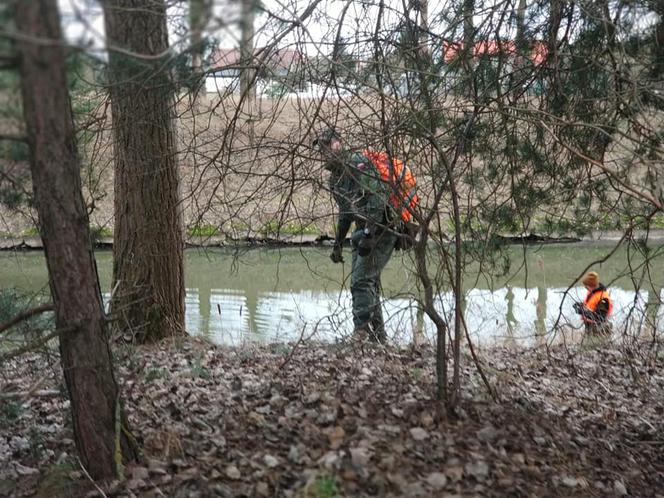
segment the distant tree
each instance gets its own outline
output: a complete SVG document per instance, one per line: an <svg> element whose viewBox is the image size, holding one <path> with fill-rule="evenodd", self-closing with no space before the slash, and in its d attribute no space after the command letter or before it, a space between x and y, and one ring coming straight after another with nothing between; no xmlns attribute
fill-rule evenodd
<svg viewBox="0 0 664 498"><path fill-rule="evenodd" d="M254 109L256 101L256 78L257 73L254 56L255 48L255 33L254 26L256 10L259 4L257 0L241 0L241 8L240 29L241 33L240 48L240 92L246 117L249 140L252 145L254 141Z"/></svg>
<svg viewBox="0 0 664 498"><path fill-rule="evenodd" d="M212 4L211 0L189 0L189 24L191 52L191 68L194 74L200 74L203 69L203 58L205 47L203 33L209 20L211 14Z"/></svg>
<svg viewBox="0 0 664 498"><path fill-rule="evenodd" d="M357 80L356 64L353 55L350 50L350 44L341 36L335 43L333 49L330 71L338 84L342 86Z"/></svg>
<svg viewBox="0 0 664 498"><path fill-rule="evenodd" d="M109 76L113 132L115 172L115 215L112 314L119 328L134 335L142 343L184 333L183 231L179 202L179 184L175 129L174 88L169 70L171 59L167 35L166 6L164 0L107 0L103 2L109 58Z"/></svg>
<svg viewBox="0 0 664 498"><path fill-rule="evenodd" d="M112 479L118 477L123 462L135 459L136 453L120 403L119 389L115 380L108 340L108 333L90 237L87 214L81 190L80 164L77 154L75 133L66 80L64 51L56 0L16 1L16 28L23 36L16 42L20 56L20 82L30 155L33 190L49 273L49 281L59 335L62 367L70 399L75 442L83 465L94 479Z"/></svg>

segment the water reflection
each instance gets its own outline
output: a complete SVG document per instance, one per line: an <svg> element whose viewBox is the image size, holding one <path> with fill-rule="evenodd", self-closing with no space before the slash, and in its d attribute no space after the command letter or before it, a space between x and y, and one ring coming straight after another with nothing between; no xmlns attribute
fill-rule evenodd
<svg viewBox="0 0 664 498"><path fill-rule="evenodd" d="M186 302L186 327L191 334L203 336L218 344L237 345L253 341L293 341L301 338L332 341L352 333L351 298L349 291L331 292L304 291L284 292L259 292L253 297L240 290L224 288L204 290L188 288ZM524 288L509 286L497 290L471 289L464 296L464 317L473 340L483 344L499 342L521 344L541 342L544 335L554 329L564 327L581 330L582 324L572 307L574 300L581 300L586 293L582 287L574 288L565 295L566 288ZM615 303L615 311L612 321L616 330L632 329L655 320L660 331L664 330L664 310L660 305L654 315L652 309L655 303L662 303L664 292L654 297L647 291L636 292L612 287L611 293ZM388 334L395 342L408 343L413 340L413 330L418 330L418 307L413 299L395 298L383 300L383 308ZM453 320L454 304L452 292L439 294L435 308L449 320ZM426 317L422 321L420 341L433 342L435 332L432 322Z"/></svg>
<svg viewBox="0 0 664 498"><path fill-rule="evenodd" d="M238 345L246 342L296 340L301 337L330 341L352 334L348 265L333 265L329 260L327 248L279 249L255 250L239 254L231 250L187 251L185 255L186 305L186 328L191 334L205 336L215 343ZM589 265L599 271L615 302L613 322L616 334L627 328L632 332L640 326L650 330L654 323L661 332L664 327L662 252L659 259L649 262L653 283L644 277L637 293L631 274L631 268L640 268L643 263L623 250L617 251L607 262L599 263L611 248L594 245L567 245L515 250L512 256L521 268L501 278L479 273L476 268L469 267L465 277L466 288L461 307L472 339L480 343L533 344L550 340L552 330L562 327L582 329L582 324L571 306L575 300L582 301L586 291L579 286L566 293L567 286L581 275ZM408 253L400 253L391 259L382 277L385 299L383 306L388 334L397 342L432 342L435 335L433 324L423 314L411 297L420 293ZM42 253L1 253L0 258L0 288L15 287L28 291L43 292L48 289L46 265ZM111 290L112 253L102 251L95 253L102 289ZM451 321L454 309L453 296L443 281L435 306Z"/></svg>

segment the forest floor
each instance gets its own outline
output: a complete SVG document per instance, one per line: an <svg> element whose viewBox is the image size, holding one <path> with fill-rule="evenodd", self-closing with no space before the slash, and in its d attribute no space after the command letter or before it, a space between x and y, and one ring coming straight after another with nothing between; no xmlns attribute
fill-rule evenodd
<svg viewBox="0 0 664 498"><path fill-rule="evenodd" d="M455 413L441 418L435 400L435 353L429 348L380 348L365 344L310 344L220 348L192 338L180 344L165 342L156 346L117 349L115 355L130 423L143 448L143 461L125 468L126 479L95 487L78 463L57 359L32 356L2 367L0 381L0 496L165 496L330 497L339 496L456 496L563 497L613 496L664 497L664 353L656 344L623 345L601 344L533 350L490 349L478 352L484 374L493 388L490 394L469 355L462 358L460 399Z"/></svg>

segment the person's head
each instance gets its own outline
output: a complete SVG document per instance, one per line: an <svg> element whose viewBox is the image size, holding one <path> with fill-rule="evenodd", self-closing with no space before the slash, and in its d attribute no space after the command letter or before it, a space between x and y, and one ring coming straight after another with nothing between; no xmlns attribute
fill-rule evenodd
<svg viewBox="0 0 664 498"><path fill-rule="evenodd" d="M326 128L315 138L312 144L314 148L320 152L324 159L329 160L338 155L343 149L343 147L340 136L334 128Z"/></svg>
<svg viewBox="0 0 664 498"><path fill-rule="evenodd" d="M583 276L582 282L585 287L590 290L597 288L599 285L599 276L597 272L591 271Z"/></svg>

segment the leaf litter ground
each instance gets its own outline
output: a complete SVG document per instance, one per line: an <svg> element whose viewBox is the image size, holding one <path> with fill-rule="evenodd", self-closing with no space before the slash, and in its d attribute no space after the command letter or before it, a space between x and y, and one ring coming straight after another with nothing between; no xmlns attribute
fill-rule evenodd
<svg viewBox="0 0 664 498"><path fill-rule="evenodd" d="M435 400L434 352L430 349L399 349L343 344L331 345L309 344L220 348L190 338L179 345L164 341L161 345L116 350L116 362L130 423L143 448L143 461L126 467L125 480L94 486L77 461L66 398L56 359L32 356L2 367L0 397L0 496L245 496L249 497L420 496L508 496L512 497L577 496L664 496L664 370L661 352L651 344L626 346L563 347L517 351L497 348L480 352L483 368L498 398L492 399L470 359L463 359L461 400L455 416L439 417Z"/></svg>

